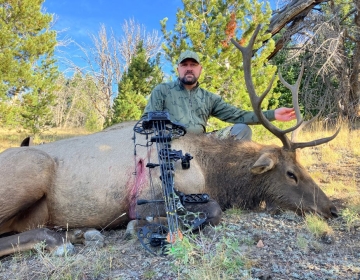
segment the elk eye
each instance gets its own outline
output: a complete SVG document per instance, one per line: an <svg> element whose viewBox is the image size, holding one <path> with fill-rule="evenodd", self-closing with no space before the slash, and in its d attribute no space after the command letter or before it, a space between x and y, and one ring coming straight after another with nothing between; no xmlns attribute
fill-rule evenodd
<svg viewBox="0 0 360 280"><path fill-rule="evenodd" d="M287 176L292 179L296 182L298 181L296 175L293 173L289 171L287 171Z"/></svg>

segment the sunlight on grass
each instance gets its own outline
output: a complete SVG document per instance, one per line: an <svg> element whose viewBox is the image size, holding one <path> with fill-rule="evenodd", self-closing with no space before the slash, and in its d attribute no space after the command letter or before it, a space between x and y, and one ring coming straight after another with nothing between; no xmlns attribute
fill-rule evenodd
<svg viewBox="0 0 360 280"><path fill-rule="evenodd" d="M320 147L321 158L321 162L324 163L336 164L342 157L342 151L336 148L338 147L336 146L331 143L328 143L321 146Z"/></svg>
<svg viewBox="0 0 360 280"><path fill-rule="evenodd" d="M330 179L329 174L322 172L322 170L316 170L314 171L309 171L310 175L315 182L319 185L324 185L330 183Z"/></svg>
<svg viewBox="0 0 360 280"><path fill-rule="evenodd" d="M306 215L305 219L306 225L310 233L311 233L317 238L321 237L325 235L329 235L333 234L333 229L327 224L328 223L318 216L313 214L308 214L310 215Z"/></svg>
<svg viewBox="0 0 360 280"><path fill-rule="evenodd" d="M351 131L349 135L349 139L347 147L352 154L352 155L356 157L360 157L360 130L353 130L355 131Z"/></svg>
<svg viewBox="0 0 360 280"><path fill-rule="evenodd" d="M345 220L346 224L347 230L350 231L352 230L354 226L360 224L360 216L359 207L350 207L342 210L341 213L342 218ZM360 204L356 205L359 206Z"/></svg>
<svg viewBox="0 0 360 280"><path fill-rule="evenodd" d="M309 167L315 165L319 163L318 153L316 153L316 148L306 148L308 149L304 149L297 151L297 158L300 163L305 167Z"/></svg>
<svg viewBox="0 0 360 280"><path fill-rule="evenodd" d="M332 197L336 197L340 199L347 199L357 195L359 192L355 179L354 180L350 180L346 182L335 180L331 180L328 184L324 184L322 185L322 189L327 195Z"/></svg>
<svg viewBox="0 0 360 280"><path fill-rule="evenodd" d="M42 143L46 143L53 142L59 140L73 137L78 136L90 134L90 132L82 128L72 128L62 129L56 128L58 129L51 129L45 132L40 136L36 137L32 142L36 145ZM0 128L0 152L8 148L13 147L19 147L21 143L26 137L30 136L26 132L13 130L5 129Z"/></svg>

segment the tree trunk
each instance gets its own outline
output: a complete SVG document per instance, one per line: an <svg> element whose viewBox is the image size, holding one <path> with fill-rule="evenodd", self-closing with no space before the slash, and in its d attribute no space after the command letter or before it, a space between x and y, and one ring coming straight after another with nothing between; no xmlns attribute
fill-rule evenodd
<svg viewBox="0 0 360 280"><path fill-rule="evenodd" d="M276 45L274 51L269 55L268 59L270 59L286 45L290 40L292 35L299 31L294 27L301 23L307 15L313 8L315 6L321 3L329 1L330 0L292 0L292 2L285 6L281 10L275 11L271 19L268 31L274 36L282 30L285 29L284 35L276 41Z"/></svg>

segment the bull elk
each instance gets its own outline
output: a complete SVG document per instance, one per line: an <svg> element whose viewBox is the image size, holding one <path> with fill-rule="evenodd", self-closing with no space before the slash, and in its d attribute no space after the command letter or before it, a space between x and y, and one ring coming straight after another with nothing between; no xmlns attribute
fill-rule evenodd
<svg viewBox="0 0 360 280"><path fill-rule="evenodd" d="M66 235L66 231L54 232L52 228L69 229L85 228L110 229L125 225L135 218L136 202L137 197L145 198L154 196L149 191L149 175L145 167L149 154L145 151L139 151L134 155L133 131L134 123L122 123L95 134L68 139L33 147L11 148L0 154L0 234L17 233L0 239L0 256L30 249L38 242L45 241L48 249L52 250L63 244L65 240L74 242L88 238L80 233ZM300 213L315 212L327 218L338 215L335 206L296 159L296 149L318 145L330 141L337 135L305 143L293 143L285 135L297 128L301 123L300 118L298 124L290 129L282 131L273 126L263 115L260 108L261 103L271 86L258 98L255 91L251 75L251 60L253 44L259 30L258 26L247 47L242 47L235 43L242 53L246 83L251 99L252 105L261 123L283 142L283 147L272 145L264 145L249 141L243 142L231 139L221 140L202 135L188 135L172 142L172 148L190 153L194 157L191 163L191 168L183 170L180 163L173 164L176 171L175 185L178 190L186 194L193 193L208 193L213 198L212 202L193 206L192 211L205 212L209 223L216 224L220 222L221 211L231 207L256 208L264 201L268 208L288 209ZM300 116L297 99L295 105L297 115ZM300 77L293 89L298 88ZM162 197L160 192L154 195Z"/></svg>

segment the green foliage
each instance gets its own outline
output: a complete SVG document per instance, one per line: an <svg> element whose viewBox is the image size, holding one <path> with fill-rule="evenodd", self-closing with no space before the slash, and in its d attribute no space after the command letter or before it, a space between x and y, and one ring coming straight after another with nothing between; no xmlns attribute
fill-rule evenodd
<svg viewBox="0 0 360 280"><path fill-rule="evenodd" d="M199 236L191 235L187 235L180 241L178 241L169 248L168 253L169 257L174 258L174 263L175 267L182 276L182 279L245 279L241 278L248 274L247 269L249 262L246 258L244 253L240 250L242 242L239 238L239 236L230 233L220 238L208 238L201 234ZM225 229L217 228L213 228L214 231L219 233Z"/></svg>
<svg viewBox="0 0 360 280"><path fill-rule="evenodd" d="M349 230L349 231L356 225L360 223L360 217L359 210L360 207L357 207L358 209L356 209L356 207L350 207L348 208L346 208L341 211L341 215L344 220L346 224L347 230Z"/></svg>
<svg viewBox="0 0 360 280"><path fill-rule="evenodd" d="M128 120L136 120L140 118L147 102L146 98L157 84L161 82L163 78L163 74L159 67L159 59L152 61L148 58L142 42L138 45L136 54L130 64L127 72L123 74L122 78L119 84L119 94L114 100L113 109L114 113L111 124L113 124Z"/></svg>
<svg viewBox="0 0 360 280"><path fill-rule="evenodd" d="M95 132L100 130L99 123L98 119L99 120L98 116L94 110L89 111L91 112L87 112L88 114L85 122L85 126L86 130L90 131L91 132Z"/></svg>
<svg viewBox="0 0 360 280"><path fill-rule="evenodd" d="M196 256L198 256L197 250L201 250L200 249L189 237L185 236L184 236L182 240L176 242L167 248L167 254L174 257L176 259L181 263L183 264L187 264L189 263L193 264L195 261Z"/></svg>
<svg viewBox="0 0 360 280"><path fill-rule="evenodd" d="M0 124L5 127L17 127L20 121L19 118L21 110L20 106L16 106L19 104L15 104L7 102L0 102ZM19 101L18 101L14 103L19 103Z"/></svg>
<svg viewBox="0 0 360 280"><path fill-rule="evenodd" d="M44 92L39 92L37 93L28 93L23 96L23 109L20 113L23 119L23 123L22 126L26 129L33 135L37 135L42 133L50 123L52 119L51 111L50 106L53 103L55 96L51 94L47 94Z"/></svg>
<svg viewBox="0 0 360 280"><path fill-rule="evenodd" d="M13 108L11 110L13 113L22 111L20 115L13 115L13 119L10 122L9 117L1 120L3 124L7 124L16 122L21 123L24 127L32 132L38 133L43 130L42 126L49 121L50 110L45 108L55 100L51 93L54 89L53 84L58 72L54 64L53 54L56 46L56 32L49 29L52 18L52 14L44 14L40 11L43 0L24 0L20 1L12 0L8 0L0 2L0 47L1 51L0 58L0 102L9 104L6 106L1 106L1 109L9 110L9 106L13 107L17 106L22 108L17 109ZM5 115L3 110L0 115Z"/></svg>
<svg viewBox="0 0 360 280"><path fill-rule="evenodd" d="M271 10L268 4L260 3L256 1L216 0L197 1L183 0L184 8L177 11L177 22L170 32L166 30L166 18L161 21L162 29L166 43L163 47L167 58L175 65L179 54L186 49L191 49L199 54L203 68L202 74L199 80L202 87L221 96L227 101L246 110L252 110L244 79L241 53L229 41L232 37L245 46L258 24L263 24L254 48L259 49L254 56L252 69L253 79L257 92L263 92L267 87L276 67L269 65L264 66L267 57L274 47L274 43L266 32L271 14ZM263 103L263 109L269 109L268 101L271 95ZM263 47L263 41L269 42Z"/></svg>

